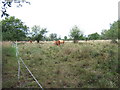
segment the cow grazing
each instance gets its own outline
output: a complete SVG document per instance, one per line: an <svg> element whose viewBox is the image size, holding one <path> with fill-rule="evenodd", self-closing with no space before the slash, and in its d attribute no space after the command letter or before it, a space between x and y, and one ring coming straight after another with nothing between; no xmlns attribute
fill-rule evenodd
<svg viewBox="0 0 120 90"><path fill-rule="evenodd" d="M64 44L64 40L59 40L60 42L60 44Z"/></svg>
<svg viewBox="0 0 120 90"><path fill-rule="evenodd" d="M32 40L30 40L30 43L32 43Z"/></svg>
<svg viewBox="0 0 120 90"><path fill-rule="evenodd" d="M57 40L59 41L54 41L54 44L59 46L60 44L64 44L64 40Z"/></svg>
<svg viewBox="0 0 120 90"><path fill-rule="evenodd" d="M60 41L58 40L59 41L54 41L54 44L59 46L60 45Z"/></svg>

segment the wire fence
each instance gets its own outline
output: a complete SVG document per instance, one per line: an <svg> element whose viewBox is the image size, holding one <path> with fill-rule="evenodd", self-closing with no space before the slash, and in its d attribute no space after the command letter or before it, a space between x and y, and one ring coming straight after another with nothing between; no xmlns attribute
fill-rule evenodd
<svg viewBox="0 0 120 90"><path fill-rule="evenodd" d="M38 81L30 70L27 66L19 55L18 44L17 46L17 41L12 43L12 48L13 46L16 50L16 55L18 62L18 80L20 80L20 74L24 75L23 77L24 80L27 81L25 77L24 78L25 75L24 74L21 69L22 67L20 66L22 66L20 62L22 62L22 63L26 69L32 77L39 87L43 90L44 90L42 86ZM20 84L20 86L21 86L21 85ZM28 86L27 85L27 87L28 87Z"/></svg>

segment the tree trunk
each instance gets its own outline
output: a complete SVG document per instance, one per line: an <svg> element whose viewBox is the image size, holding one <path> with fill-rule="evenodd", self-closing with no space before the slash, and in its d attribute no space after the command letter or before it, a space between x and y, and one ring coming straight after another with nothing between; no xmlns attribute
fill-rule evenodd
<svg viewBox="0 0 120 90"><path fill-rule="evenodd" d="M78 43L78 41L76 40L74 40L74 43Z"/></svg>
<svg viewBox="0 0 120 90"><path fill-rule="evenodd" d="M37 43L39 43L39 40L37 40Z"/></svg>

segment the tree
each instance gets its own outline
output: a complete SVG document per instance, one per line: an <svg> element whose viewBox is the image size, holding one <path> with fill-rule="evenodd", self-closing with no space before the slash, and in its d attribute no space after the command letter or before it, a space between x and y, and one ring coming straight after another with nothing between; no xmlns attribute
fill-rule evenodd
<svg viewBox="0 0 120 90"><path fill-rule="evenodd" d="M51 40L57 40L57 34L56 33L52 33L49 35L50 39Z"/></svg>
<svg viewBox="0 0 120 90"><path fill-rule="evenodd" d="M47 28L40 28L40 26L34 25L32 28L32 36L35 41L36 39L39 44L39 41L44 39L45 37L45 35L44 37L45 33L49 32L45 29Z"/></svg>
<svg viewBox="0 0 120 90"><path fill-rule="evenodd" d="M113 41L111 42L116 42L116 38L117 40L119 35L120 35L119 31L120 33L120 25L119 27L120 21L119 20L117 21L112 24L110 24L110 29L102 31L101 34L102 38L105 39L111 39Z"/></svg>
<svg viewBox="0 0 120 90"><path fill-rule="evenodd" d="M45 35L45 40L48 41L50 41L50 37L46 36Z"/></svg>
<svg viewBox="0 0 120 90"><path fill-rule="evenodd" d="M11 17L5 18L5 19L1 21L2 25L2 32L3 40L13 40L11 41L18 40L24 40L25 39L27 34L28 34L28 27L25 25L24 24L21 20L12 16Z"/></svg>
<svg viewBox="0 0 120 90"><path fill-rule="evenodd" d="M59 36L58 39L61 40L61 36Z"/></svg>
<svg viewBox="0 0 120 90"><path fill-rule="evenodd" d="M109 39L106 34L107 34L106 31L107 33L107 29L103 29L105 30L102 30L100 38L102 39L106 39L104 40Z"/></svg>
<svg viewBox="0 0 120 90"><path fill-rule="evenodd" d="M64 40L67 40L67 36L64 36Z"/></svg>
<svg viewBox="0 0 120 90"><path fill-rule="evenodd" d="M113 24L110 24L110 28L107 32L107 37L112 40L113 44L114 43L118 42L115 40L118 39L118 31L120 31L120 28L118 28L118 23L119 25L120 21L116 21L118 22L114 22Z"/></svg>
<svg viewBox="0 0 120 90"><path fill-rule="evenodd" d="M100 39L100 35L96 32L97 33L89 34L88 36L89 40L96 40Z"/></svg>
<svg viewBox="0 0 120 90"><path fill-rule="evenodd" d="M9 15L7 12L7 8L12 7L12 3L15 3L17 7L22 7L22 3L29 3L29 4L31 3L25 0L1 0L0 3L2 3L1 12L2 12L1 17L6 16L8 17Z"/></svg>
<svg viewBox="0 0 120 90"><path fill-rule="evenodd" d="M76 43L78 39L79 41L79 37L82 35L82 31L80 31L80 29L75 25L70 31L70 36L74 41L74 43Z"/></svg>
<svg viewBox="0 0 120 90"><path fill-rule="evenodd" d="M85 40L86 38L82 33L79 37L79 40Z"/></svg>

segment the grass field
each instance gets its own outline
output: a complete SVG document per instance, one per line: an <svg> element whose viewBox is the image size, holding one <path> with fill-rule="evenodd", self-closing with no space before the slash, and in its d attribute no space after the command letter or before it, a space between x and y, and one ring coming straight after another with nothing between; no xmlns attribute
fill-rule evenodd
<svg viewBox="0 0 120 90"><path fill-rule="evenodd" d="M15 53L15 49L10 46L12 45L8 42L3 42L2 45L3 43L2 48L2 83L3 81L2 86L5 88L10 88L14 87L17 82L17 76L16 78L17 74L17 67L18 67L16 58Z"/></svg>
<svg viewBox="0 0 120 90"><path fill-rule="evenodd" d="M58 46L53 45L53 43L36 44L34 43L18 44L18 46L20 54L19 54L33 74L44 88L118 88L118 76L119 78L118 69L118 45L107 42L84 42L80 42L76 44L72 43L65 43L64 45ZM3 87L32 87L37 88L38 86L36 83L31 77L27 71L21 63L21 76L19 82L17 79L17 71L18 67L17 60L15 56L15 48L11 47L12 46L8 43L2 43L4 44L3 51Z"/></svg>

